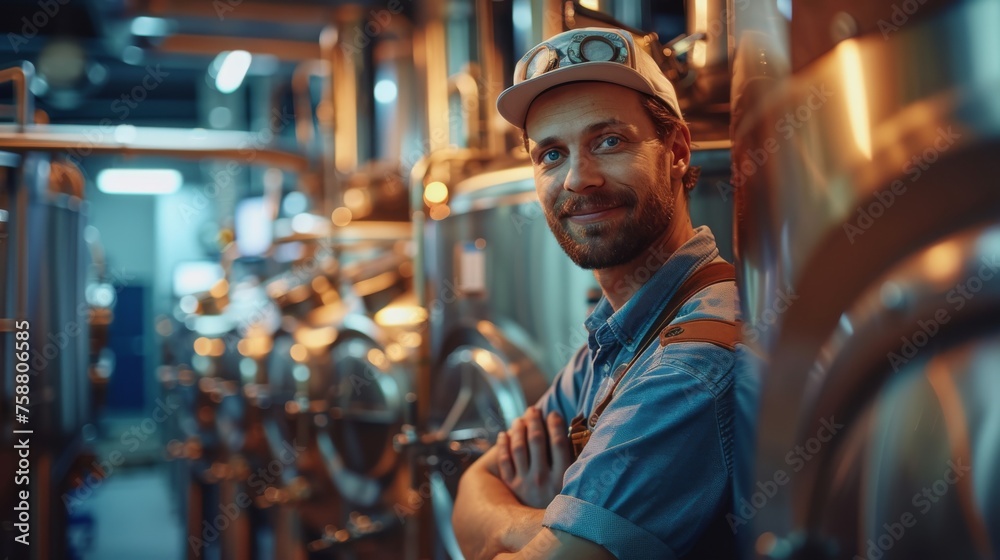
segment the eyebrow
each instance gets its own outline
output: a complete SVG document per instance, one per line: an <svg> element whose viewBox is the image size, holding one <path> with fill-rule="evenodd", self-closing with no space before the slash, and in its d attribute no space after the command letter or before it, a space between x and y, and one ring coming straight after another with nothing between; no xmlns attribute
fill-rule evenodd
<svg viewBox="0 0 1000 560"><path fill-rule="evenodd" d="M587 126L582 133L589 135L606 128L625 127L635 131L635 126L631 124L616 118L612 118L607 120L597 122ZM549 136L537 142L535 146L530 152L532 159L540 151L546 149L550 146L561 142L558 136Z"/></svg>

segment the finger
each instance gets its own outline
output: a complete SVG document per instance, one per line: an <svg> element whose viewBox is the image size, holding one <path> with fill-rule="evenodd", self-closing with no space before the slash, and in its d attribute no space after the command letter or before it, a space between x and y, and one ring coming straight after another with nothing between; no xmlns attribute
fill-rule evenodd
<svg viewBox="0 0 1000 560"><path fill-rule="evenodd" d="M527 447L525 426L522 418L517 418L513 423L508 433L510 444L510 451L516 472L515 474L523 475L528 472L529 464L529 452Z"/></svg>
<svg viewBox="0 0 1000 560"><path fill-rule="evenodd" d="M508 438L506 432L500 432L497 437L497 441L496 446L498 450L497 458L498 468L502 480L509 484L513 481L515 473L510 451Z"/></svg>
<svg viewBox="0 0 1000 560"><path fill-rule="evenodd" d="M548 434L542 418L541 413L537 408L531 407L525 415L527 427L528 444L530 459L530 468L540 477L547 475L549 471L548 444Z"/></svg>
<svg viewBox="0 0 1000 560"><path fill-rule="evenodd" d="M567 427L563 418L557 413L553 411L548 414L547 421L547 425L552 457L552 468L553 472L563 474L574 459L570 442L567 433Z"/></svg>

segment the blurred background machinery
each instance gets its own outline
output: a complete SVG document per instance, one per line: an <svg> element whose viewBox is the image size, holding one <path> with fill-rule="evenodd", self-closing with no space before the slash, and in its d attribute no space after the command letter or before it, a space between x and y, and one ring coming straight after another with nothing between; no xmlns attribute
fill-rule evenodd
<svg viewBox="0 0 1000 560"><path fill-rule="evenodd" d="M601 294L592 275L575 267L556 244L541 211L520 137L493 109L520 53L557 32L584 26L623 26L673 80L691 128L701 179L691 198L692 222L711 226L724 257L737 262L745 322L743 356L752 367L737 382L745 410L731 521L749 558L996 558L1000 547L996 476L1000 422L988 404L1000 393L995 377L998 231L992 157L996 139L995 1L850 2L828 7L783 0L659 2L526 0L433 0L419 2L18 0L5 4L0 137L0 249L3 463L14 464L16 322L30 322L31 558L460 559L450 521L459 475L541 394L586 336L582 321ZM13 518L3 517L3 553L18 557ZM8 476L0 484L4 505L23 489Z"/></svg>

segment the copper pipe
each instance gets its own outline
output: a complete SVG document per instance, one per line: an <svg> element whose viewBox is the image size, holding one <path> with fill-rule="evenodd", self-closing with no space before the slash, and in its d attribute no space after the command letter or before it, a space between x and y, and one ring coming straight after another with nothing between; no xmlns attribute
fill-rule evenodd
<svg viewBox="0 0 1000 560"><path fill-rule="evenodd" d="M451 76L448 81L448 93L449 97L456 92L459 96L461 112L466 134L466 143L468 147L477 149L485 148L481 128L480 99L481 91L478 81L468 72L460 72Z"/></svg>
<svg viewBox="0 0 1000 560"><path fill-rule="evenodd" d="M329 21L333 9L328 5L293 3L281 3L256 0L221 0L217 2L207 2L203 0L134 0L129 3L134 14L152 15L158 17L197 17L225 23L234 20L250 21L299 23L310 24L320 21Z"/></svg>
<svg viewBox="0 0 1000 560"><path fill-rule="evenodd" d="M427 94L426 104L428 133L427 152L431 153L440 149L445 148L451 144L447 87L448 81L447 65L441 54L446 52L446 34L444 24L440 19L432 17L423 28L423 49L416 51L418 64L423 67Z"/></svg>
<svg viewBox="0 0 1000 560"><path fill-rule="evenodd" d="M476 9L477 35L479 54L479 91L484 111L476 114L481 139L478 145L490 153L496 154L505 148L501 129L494 124L498 115L494 107L495 101L504 85L503 67L501 57L497 50L494 34L493 0L478 0Z"/></svg>
<svg viewBox="0 0 1000 560"><path fill-rule="evenodd" d="M16 119L18 130L23 131L27 125L31 124L34 113L34 97L30 90L30 84L34 77L34 66L29 62L22 62L20 65L0 70L0 83L9 81L13 83L14 87L16 114Z"/></svg>
<svg viewBox="0 0 1000 560"><path fill-rule="evenodd" d="M234 50L245 50L255 54L270 55L285 61L300 61L317 59L321 55L315 41L300 41L276 39L268 39L248 37L218 36L194 34L176 34L164 37L157 50L161 52L209 56L215 57L220 52Z"/></svg>
<svg viewBox="0 0 1000 560"><path fill-rule="evenodd" d="M197 130L161 127L133 127L134 137L127 141L116 140L114 130L103 131L92 126L72 125L32 125L23 128L0 124L0 149L21 153L34 151L67 153L74 157L86 157L92 154L115 154L129 156L147 156L152 155L197 160L209 158L242 161L247 160L248 152L254 155L254 165L266 164L302 172L309 170L308 160L302 155L266 147L256 147L257 140L251 133L234 131Z"/></svg>

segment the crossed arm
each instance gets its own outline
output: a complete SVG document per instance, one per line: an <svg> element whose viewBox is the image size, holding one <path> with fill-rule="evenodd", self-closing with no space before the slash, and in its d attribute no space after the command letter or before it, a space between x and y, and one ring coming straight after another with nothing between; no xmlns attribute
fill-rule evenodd
<svg viewBox="0 0 1000 560"><path fill-rule="evenodd" d="M515 420L508 432L500 434L496 445L468 469L461 479L453 516L453 522L460 547L467 560L614 560L613 556L601 546L564 532L542 527L543 510L561 490L564 473L573 460L564 420L553 411L543 420L539 409L531 407L521 419Z"/></svg>

